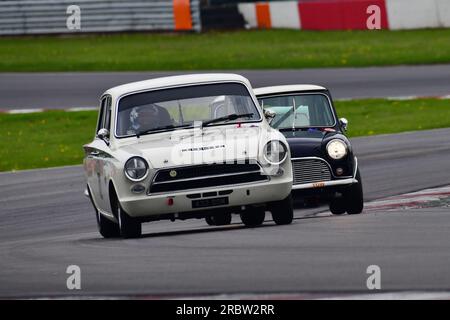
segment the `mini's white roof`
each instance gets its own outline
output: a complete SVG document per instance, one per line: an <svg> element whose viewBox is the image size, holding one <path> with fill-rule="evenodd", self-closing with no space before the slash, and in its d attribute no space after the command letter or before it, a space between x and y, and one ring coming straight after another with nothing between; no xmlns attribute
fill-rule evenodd
<svg viewBox="0 0 450 320"><path fill-rule="evenodd" d="M237 74L225 73L211 73L207 74L190 74L186 75L172 76L157 78L141 81L129 83L108 89L105 93L110 94L115 97L128 93L138 91L185 85L191 85L203 83L222 82L242 82L248 86L251 90L250 82L245 78Z"/></svg>
<svg viewBox="0 0 450 320"><path fill-rule="evenodd" d="M303 84L299 84L295 85L290 85L274 86L257 88L253 90L256 96L268 95L281 93L294 92L312 91L317 90L326 90L326 88L319 86L315 85Z"/></svg>

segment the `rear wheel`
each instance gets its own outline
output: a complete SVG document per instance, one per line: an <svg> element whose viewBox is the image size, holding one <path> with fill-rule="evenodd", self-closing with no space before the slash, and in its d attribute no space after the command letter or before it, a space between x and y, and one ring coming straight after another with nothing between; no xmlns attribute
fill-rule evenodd
<svg viewBox="0 0 450 320"><path fill-rule="evenodd" d="M212 216L208 216L204 218L206 219L205 220L208 225L213 226L215 225L214 220L213 222Z"/></svg>
<svg viewBox="0 0 450 320"><path fill-rule="evenodd" d="M293 220L293 205L292 196L290 193L289 196L283 200L271 203L269 208L272 214L272 217L274 221L277 225L282 225L291 224Z"/></svg>
<svg viewBox="0 0 450 320"><path fill-rule="evenodd" d="M209 216L205 218L206 221L208 225L213 226L219 226L228 225L231 223L232 219L231 213L226 213L222 214L218 214Z"/></svg>
<svg viewBox="0 0 450 320"><path fill-rule="evenodd" d="M98 230L101 235L105 238L111 238L118 237L120 236L120 232L118 224L108 219L102 215L96 207L93 200L89 186L87 186L88 194L95 211L96 218Z"/></svg>
<svg viewBox="0 0 450 320"><path fill-rule="evenodd" d="M243 224L247 227L255 227L259 226L264 222L265 216L265 208L263 207L250 207L240 214L241 220Z"/></svg>

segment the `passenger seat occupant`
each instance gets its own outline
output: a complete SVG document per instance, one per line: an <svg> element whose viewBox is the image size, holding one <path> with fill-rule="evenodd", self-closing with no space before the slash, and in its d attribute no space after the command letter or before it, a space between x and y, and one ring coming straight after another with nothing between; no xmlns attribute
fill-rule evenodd
<svg viewBox="0 0 450 320"><path fill-rule="evenodd" d="M172 124L170 116L168 112L165 108L153 104L150 105L133 107L130 113L130 125L127 131L127 135L135 134L141 131L149 130L170 125Z"/></svg>

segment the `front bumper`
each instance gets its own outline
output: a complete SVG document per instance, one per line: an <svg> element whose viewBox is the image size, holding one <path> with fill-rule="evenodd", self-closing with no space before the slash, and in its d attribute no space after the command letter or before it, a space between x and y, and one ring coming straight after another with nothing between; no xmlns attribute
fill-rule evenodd
<svg viewBox="0 0 450 320"><path fill-rule="evenodd" d="M292 190L318 189L329 187L343 186L347 186L353 184L358 183L358 180L354 178L347 178L349 179L335 180L322 182L310 183L293 185Z"/></svg>
<svg viewBox="0 0 450 320"><path fill-rule="evenodd" d="M278 201L286 198L291 191L292 183L290 179L275 179L258 183L238 185L232 185L213 188L191 190L187 190L182 192L147 195L132 196L120 199L121 206L131 217L144 217L155 216L165 214L206 210L213 210L217 208L223 208L250 205L263 204L274 201ZM232 193L225 195L228 199L228 204L217 206L201 208L193 208L192 201L197 199L188 198L188 195L201 193L202 195L205 193L211 194L217 192L218 195L222 191L228 191L232 189ZM223 196L217 195L217 196L204 196L199 199L208 199Z"/></svg>

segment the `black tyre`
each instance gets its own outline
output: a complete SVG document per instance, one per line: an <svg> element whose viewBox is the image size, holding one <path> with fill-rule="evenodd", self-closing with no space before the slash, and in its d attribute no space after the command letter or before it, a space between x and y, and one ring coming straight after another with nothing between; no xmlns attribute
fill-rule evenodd
<svg viewBox="0 0 450 320"><path fill-rule="evenodd" d="M104 238L112 238L119 237L120 235L119 225L116 223L108 219L101 214L96 207L93 200L89 186L87 186L87 188L90 200L93 207L95 211L96 219L99 232Z"/></svg>
<svg viewBox="0 0 450 320"><path fill-rule="evenodd" d="M116 202L117 204L117 214L119 222L120 233L123 238L136 238L140 237L142 233L141 222L140 222L134 218L130 217L121 207L117 200Z"/></svg>
<svg viewBox="0 0 450 320"><path fill-rule="evenodd" d="M247 227L255 227L259 226L264 222L265 216L265 208L263 207L250 207L240 214L241 220L243 224Z"/></svg>
<svg viewBox="0 0 450 320"><path fill-rule="evenodd" d="M206 217L205 219L208 225L215 226L220 226L227 225L231 224L232 218L231 213L224 213L222 214L218 214Z"/></svg>
<svg viewBox="0 0 450 320"><path fill-rule="evenodd" d="M141 236L142 232L141 226L141 222L136 219L131 217L125 212L121 206L115 191L113 187L110 190L111 207L119 223L120 236L124 238L137 238Z"/></svg>
<svg viewBox="0 0 450 320"><path fill-rule="evenodd" d="M97 211L96 216L97 214L97 222L99 233L105 238L115 238L120 237L120 232L119 225L116 223L103 216L100 212Z"/></svg>
<svg viewBox="0 0 450 320"><path fill-rule="evenodd" d="M292 196L290 193L289 196L283 200L271 203L269 207L270 210L272 214L273 221L278 225L282 225L291 224L293 220L293 203Z"/></svg>
<svg viewBox="0 0 450 320"><path fill-rule="evenodd" d="M212 216L208 216L204 218L206 219L205 220L208 225L213 226L215 225L214 220L213 222Z"/></svg>
<svg viewBox="0 0 450 320"><path fill-rule="evenodd" d="M331 200L329 207L330 210L332 214L337 215L341 215L345 213L346 211L346 204L343 196L340 198L336 198Z"/></svg>
<svg viewBox="0 0 450 320"><path fill-rule="evenodd" d="M345 199L346 206L346 210L348 214L360 214L363 210L364 206L362 181L361 176L358 169L356 176L358 183L351 185L344 195Z"/></svg>

